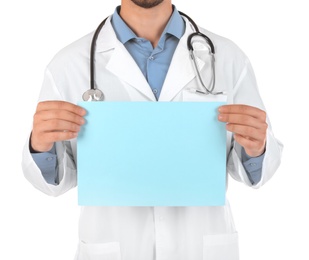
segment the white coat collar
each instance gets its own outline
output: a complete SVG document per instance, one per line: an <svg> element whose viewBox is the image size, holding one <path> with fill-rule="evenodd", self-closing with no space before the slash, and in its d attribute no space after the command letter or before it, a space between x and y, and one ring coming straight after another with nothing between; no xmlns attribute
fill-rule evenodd
<svg viewBox="0 0 309 260"><path fill-rule="evenodd" d="M110 17L107 20L100 33L97 40L96 52L104 55L107 52L112 51L111 56L105 68L125 82L139 91L150 101L156 101L155 97L147 81L132 57L121 42L118 40L111 24ZM180 40L173 57L160 95L159 101L171 101L192 79L196 76L187 46L187 38L193 31L189 22L185 18L186 22L186 29L184 35ZM204 62L197 58L199 64L199 68L202 69Z"/></svg>

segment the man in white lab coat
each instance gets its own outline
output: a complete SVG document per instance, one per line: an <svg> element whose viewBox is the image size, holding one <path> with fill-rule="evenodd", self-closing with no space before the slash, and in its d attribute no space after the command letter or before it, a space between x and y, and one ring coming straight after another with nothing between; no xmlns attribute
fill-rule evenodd
<svg viewBox="0 0 309 260"><path fill-rule="evenodd" d="M108 18L97 40L96 49L96 84L103 92L107 101L212 101L212 95L200 95L190 90L200 88L186 45L188 35L194 32L188 20L180 15L170 0L122 0L121 7L117 7L114 14ZM228 201L225 206L211 207L82 207L80 220L78 249L76 255L76 260L100 259L123 260L227 260L238 260L238 240ZM23 168L25 176L36 188L49 195L58 196L76 186L76 138L81 127L84 123L85 110L76 105L89 85L89 53L93 32L60 51L47 67L37 109L35 113L32 132L23 152ZM272 134L266 113L257 88L253 70L247 57L235 44L228 40L205 30L201 29L213 42L216 50L216 91L226 91L228 105L220 107L217 120L227 123L227 172L235 179L257 189L270 179L280 164L282 145ZM207 73L207 57L201 72Z"/></svg>

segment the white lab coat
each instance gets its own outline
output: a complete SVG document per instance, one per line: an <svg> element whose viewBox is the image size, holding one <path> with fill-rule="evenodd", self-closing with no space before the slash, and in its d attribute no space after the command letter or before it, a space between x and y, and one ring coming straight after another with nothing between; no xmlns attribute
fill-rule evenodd
<svg viewBox="0 0 309 260"><path fill-rule="evenodd" d="M211 207L82 207L79 228L79 243L75 260L121 260L228 260L238 260L238 239L228 201L225 206ZM155 101L155 97L143 75L126 49L117 39L109 19L97 39L96 58L96 84L103 92L107 101ZM39 100L65 100L75 104L82 99L82 95L89 87L89 54L92 35L91 33L60 51L47 67ZM230 41L207 31L203 30L213 41L216 49L216 90L226 90L228 103L240 103L250 105L264 109L256 84L254 74L249 61L242 51ZM159 101L208 101L215 100L214 96L204 96L193 93L189 90L200 88L188 52L186 43L188 35L193 32L191 26L187 21L185 34L180 41L174 55L162 89ZM56 143L60 183L56 186L47 184L31 156L27 140L23 153L22 165L25 177L37 188L48 195L57 196L76 186L76 140ZM280 163L282 145L274 137L269 126L267 134L267 144L261 179L253 188L258 188L271 178ZM235 179L247 185L252 186L240 160L240 147L233 142L232 135L228 132L227 153L228 157L227 172ZM197 53L202 59L198 61L203 73L209 74L210 59L208 55L203 57L204 50ZM196 40L196 49L208 48Z"/></svg>

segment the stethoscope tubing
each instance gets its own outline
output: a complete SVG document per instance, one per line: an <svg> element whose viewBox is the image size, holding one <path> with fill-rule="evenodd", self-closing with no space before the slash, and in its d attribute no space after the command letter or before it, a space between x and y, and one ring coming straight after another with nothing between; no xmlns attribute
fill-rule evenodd
<svg viewBox="0 0 309 260"><path fill-rule="evenodd" d="M95 70L95 63L94 59L95 55L96 42L102 28L105 24L105 23L108 18L107 16L100 24L97 28L92 39L91 45L90 56L90 89L95 90L95 74L94 76Z"/></svg>
<svg viewBox="0 0 309 260"><path fill-rule="evenodd" d="M186 14L180 11L179 10L180 15L181 15L187 18L194 28L195 31L196 32L189 35L187 41L187 46L189 51L191 50L193 51L194 49L192 45L192 38L196 36L200 36L204 38L207 42L210 47L212 55L213 54L215 54L215 48L213 43L209 37L202 33L200 31L198 27L192 18L190 17Z"/></svg>
<svg viewBox="0 0 309 260"><path fill-rule="evenodd" d="M187 47L194 64L197 74L199 80L206 92L196 91L203 94L215 94L213 95L223 94L223 92L214 92L215 82L215 57L214 59L215 52L215 48L213 43L209 37L202 33L200 31L198 27L191 17L184 13L179 11L180 15L181 15L187 18L194 28L195 32L189 35L187 41ZM199 72L197 63L194 54L193 55L194 49L192 44L192 40L194 36L199 36L205 39L210 48L210 54L212 57L211 65L212 69L212 78L210 82L210 87L206 87ZM83 94L83 99L90 100L95 100L99 101L103 100L104 96L100 90L95 87L95 60L94 62L95 55L96 43L101 30L105 23L108 18L107 16L99 25L95 31L92 39L90 53L90 89Z"/></svg>

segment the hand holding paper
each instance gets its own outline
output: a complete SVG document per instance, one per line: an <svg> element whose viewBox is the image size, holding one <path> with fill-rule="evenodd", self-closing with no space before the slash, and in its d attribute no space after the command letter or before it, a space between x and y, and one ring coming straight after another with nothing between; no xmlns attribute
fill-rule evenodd
<svg viewBox="0 0 309 260"><path fill-rule="evenodd" d="M73 104L68 102L60 101L46 101L38 103L34 118L33 128L31 138L31 145L34 150L40 152L45 152L50 150L55 142L60 141L68 140L76 137L81 127L84 123L83 116L87 113L84 109Z"/></svg>
<svg viewBox="0 0 309 260"><path fill-rule="evenodd" d="M220 113L218 117L219 121L227 123L226 128L229 131L233 132L235 141L239 143L245 150L248 155L252 157L256 157L261 155L265 151L266 137L267 128L268 126L266 122L266 114L264 111L254 107L245 105L226 105L222 106L218 109Z"/></svg>

